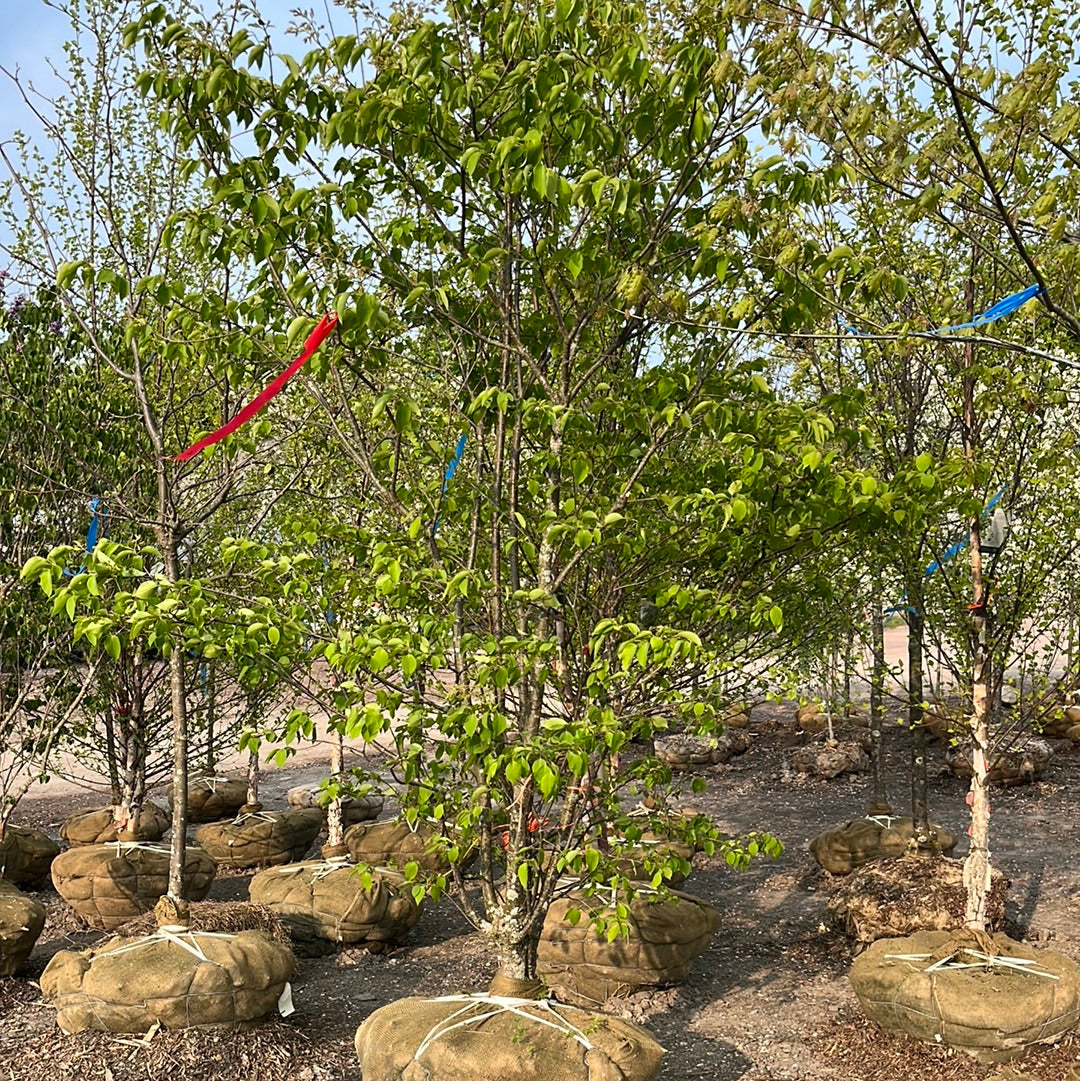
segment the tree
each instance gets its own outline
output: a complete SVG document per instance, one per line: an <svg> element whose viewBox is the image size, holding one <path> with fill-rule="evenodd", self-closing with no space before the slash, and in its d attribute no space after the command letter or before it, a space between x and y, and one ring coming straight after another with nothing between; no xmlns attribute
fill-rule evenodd
<svg viewBox="0 0 1080 1081"><path fill-rule="evenodd" d="M835 466L856 403L831 397L826 410L785 400L764 379L756 334L793 330L821 307L817 289L794 278L777 258L806 209L826 203L846 170L753 155L748 137L760 125L782 134L800 106L782 87L801 78L787 30L739 20L706 3L688 10L561 1L520 10L451 4L445 12L399 11L355 37L320 43L301 61L276 56L247 28L228 35L153 7L128 32L151 59L139 82L201 165L212 204L185 217L186 235L210 255L246 269L251 310L325 305L338 311L342 351L306 385L333 429L341 466L360 478L350 517L360 525L320 551L320 527L264 561L265 596L297 597L339 567L334 607L353 614L319 647L338 674L337 723L367 738L393 732L408 817L433 823L451 863L458 901L491 939L505 977L529 981L542 919L563 874L624 883L611 848L642 829L625 811L635 796L661 802L671 776L655 759L626 753L673 723L712 733L723 720L717 680L748 639L779 633L799 591L786 577L862 511L870 518L896 497ZM736 865L774 841L727 842L696 825ZM479 852L481 899L464 890L462 862ZM675 866L659 857L648 864L658 886ZM229 137L235 124L251 129L252 147Z"/></svg>

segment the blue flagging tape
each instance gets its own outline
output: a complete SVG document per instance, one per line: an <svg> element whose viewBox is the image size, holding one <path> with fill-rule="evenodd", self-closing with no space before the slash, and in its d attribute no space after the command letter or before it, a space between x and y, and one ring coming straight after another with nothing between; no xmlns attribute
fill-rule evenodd
<svg viewBox="0 0 1080 1081"><path fill-rule="evenodd" d="M102 531L105 510L100 506L101 502L100 497L93 497L90 502L90 508L92 515L88 528L86 542L86 549L88 553L93 552Z"/></svg>
<svg viewBox="0 0 1080 1081"><path fill-rule="evenodd" d="M999 301L984 312L976 316L969 322L931 330L924 333L935 335L946 335L969 329L977 329L1011 314L1043 292L1042 286L1034 284ZM855 335L863 334L859 329L849 324L841 324L845 330Z"/></svg>
<svg viewBox="0 0 1080 1081"><path fill-rule="evenodd" d="M90 502L89 507L92 513L86 536L86 554L92 553L98 541L105 533L105 519L106 513L105 508L101 506L101 497L93 497ZM70 568L64 568L63 576L69 577L82 572L86 566L85 558L78 570L73 572Z"/></svg>
<svg viewBox="0 0 1080 1081"><path fill-rule="evenodd" d="M467 433L462 433L458 441L453 455L444 476L441 492L444 496L449 484L452 480L460 463L467 441ZM432 537L437 534L440 523L440 516L437 515L432 526Z"/></svg>
<svg viewBox="0 0 1080 1081"><path fill-rule="evenodd" d="M1042 287L1036 284L1002 299L986 311L976 316L969 322L939 329L931 332L937 334L948 334L967 329L976 329L1013 313L1030 300L1038 296L1042 291Z"/></svg>
<svg viewBox="0 0 1080 1081"><path fill-rule="evenodd" d="M939 560L934 560L924 569L923 577L928 578L963 550L969 544L969 537L964 537L953 544L944 552ZM883 611L884 616L902 612L909 613L916 612L913 607L906 605L907 595L905 590L896 605ZM984 506L981 517L986 517L994 508L1002 498L1008 485L1001 487L998 491Z"/></svg>
<svg viewBox="0 0 1080 1081"><path fill-rule="evenodd" d="M449 483L453 478L460 463L467 440L467 433L462 433L456 445L455 451L444 476L442 491L445 492Z"/></svg>

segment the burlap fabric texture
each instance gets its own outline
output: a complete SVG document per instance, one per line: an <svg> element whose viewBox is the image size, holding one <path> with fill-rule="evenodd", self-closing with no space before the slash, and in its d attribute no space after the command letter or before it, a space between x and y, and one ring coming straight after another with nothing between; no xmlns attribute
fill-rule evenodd
<svg viewBox="0 0 1080 1081"><path fill-rule="evenodd" d="M79 812L66 819L60 830L61 836L72 847L113 842L118 840L113 806ZM135 838L126 839L154 842L158 841L170 827L171 817L168 811L149 800L141 809Z"/></svg>
<svg viewBox="0 0 1080 1081"><path fill-rule="evenodd" d="M538 948L537 971L556 997L580 1005L599 1005L613 995L631 994L643 988L676 984L685 980L695 959L707 948L712 934L721 925L720 915L714 907L687 894L675 892L664 898L642 893L630 901L626 932L611 940L591 921L594 915L612 915L610 892L589 898L574 895L554 901L547 912ZM567 913L574 908L582 914L575 926L566 919Z"/></svg>
<svg viewBox="0 0 1080 1081"><path fill-rule="evenodd" d="M994 750L988 756L987 783L1007 786L1030 783L1039 778L1053 757L1053 749L1047 741L1039 738L1027 738L1015 746ZM964 778L972 777L973 749L969 743L947 748L945 756L946 763L955 775Z"/></svg>
<svg viewBox="0 0 1080 1081"><path fill-rule="evenodd" d="M999 934L992 936L993 949L1005 958L1020 958L1035 962L1030 971L977 964L978 957L972 953L957 954L957 960L977 967L942 967L934 963L960 947L979 949L966 932L924 931L902 938L880 939L854 960L849 980L866 1015L883 1027L961 1050L983 1062L1005 1062L1019 1057L1035 1044L1055 1042L1080 1020L1080 966L1056 952L1037 950Z"/></svg>
<svg viewBox="0 0 1080 1081"><path fill-rule="evenodd" d="M867 771L870 766L869 758L859 741L830 741L823 743L816 743L796 749L792 754L790 759L792 767L796 772L806 773L821 779L831 779L846 773Z"/></svg>
<svg viewBox="0 0 1080 1081"><path fill-rule="evenodd" d="M169 927L145 938L116 938L86 951L61 951L49 962L39 982L44 996L56 1008L59 1027L68 1034L90 1029L115 1032L145 1032L156 1023L167 1029L199 1027L237 1027L265 1016L275 1010L296 964L291 949L257 930L232 933L191 932Z"/></svg>
<svg viewBox="0 0 1080 1081"><path fill-rule="evenodd" d="M725 763L737 755L744 753L750 747L750 737L745 728L729 728L718 736L708 737L680 733L659 737L654 740L654 752L659 759L674 770L685 769L695 766Z"/></svg>
<svg viewBox="0 0 1080 1081"><path fill-rule="evenodd" d="M826 922L856 942L867 943L881 938L907 935L920 930L947 930L961 925L965 914L967 894L963 881L963 860L917 856L875 861L855 870L829 898L826 907ZM1001 871L994 867L987 902L987 918L990 929L995 930L1003 924L1009 882Z"/></svg>
<svg viewBox="0 0 1080 1081"><path fill-rule="evenodd" d="M52 880L58 893L91 926L105 930L114 930L125 922L153 908L158 899L167 892L170 854L168 847L140 842L94 846L85 846L67 850L53 861ZM197 846L187 846L185 859L184 882L186 899L197 901L206 898L216 872L215 862Z"/></svg>
<svg viewBox="0 0 1080 1081"><path fill-rule="evenodd" d="M838 827L821 833L811 841L810 850L815 859L823 869L833 874L849 874L857 867L874 860L899 857L908 851L913 838L913 820L909 817L878 815L849 821ZM931 824L937 851L948 856L956 846L957 837L943 825Z"/></svg>
<svg viewBox="0 0 1080 1081"><path fill-rule="evenodd" d="M193 823L213 822L233 817L247 802L247 784L246 780L212 776L195 778L188 785L188 822ZM170 808L174 800L171 786L168 793Z"/></svg>
<svg viewBox="0 0 1080 1081"><path fill-rule="evenodd" d="M365 795L354 798L346 798L342 800L342 815L345 826L377 819L384 806L384 797L377 795ZM312 788L305 786L297 786L286 791L286 801L291 808L319 807L317 792ZM324 826L327 819L328 807L322 807Z"/></svg>
<svg viewBox="0 0 1080 1081"><path fill-rule="evenodd" d="M651 831L646 831L638 843L632 845L620 839L613 839L611 852L616 870L631 881L650 881L662 861L671 858L692 861L695 851L691 844L663 837ZM665 882L671 885L678 885L685 881L687 875L677 868Z"/></svg>
<svg viewBox="0 0 1080 1081"><path fill-rule="evenodd" d="M0 976L12 975L18 971L27 960L44 926L46 910L36 899L25 896L16 886L0 878Z"/></svg>
<svg viewBox="0 0 1080 1081"><path fill-rule="evenodd" d="M430 872L442 872L449 869L450 864L441 852L430 850L436 835L430 827L420 822L414 829L405 820L394 821L356 824L345 831L344 840L352 861L378 867L388 866L402 868L409 862L417 862L422 870Z"/></svg>
<svg viewBox="0 0 1080 1081"><path fill-rule="evenodd" d="M365 1081L650 1081L658 1075L664 1050L647 1031L628 1021L542 1000L462 995L436 999L410 998L399 1000L372 1012L357 1031L355 1044Z"/></svg>
<svg viewBox="0 0 1080 1081"><path fill-rule="evenodd" d="M30 828L8 825L0 841L0 876L15 885L35 888L45 883L48 879L52 862L61 850L59 845L44 833Z"/></svg>
<svg viewBox="0 0 1080 1081"><path fill-rule="evenodd" d="M209 824L201 827L195 833L196 840L220 866L243 868L281 865L303 858L322 828L322 812L318 807L278 812L260 811L240 816L233 821Z"/></svg>
<svg viewBox="0 0 1080 1081"><path fill-rule="evenodd" d="M419 919L422 910L414 901L402 876L394 871L373 871L371 888L364 889L357 868L350 864L314 862L265 869L254 876L248 889L252 903L268 908L282 918L293 937L300 941L319 939L346 944L365 942L395 943L402 941Z"/></svg>

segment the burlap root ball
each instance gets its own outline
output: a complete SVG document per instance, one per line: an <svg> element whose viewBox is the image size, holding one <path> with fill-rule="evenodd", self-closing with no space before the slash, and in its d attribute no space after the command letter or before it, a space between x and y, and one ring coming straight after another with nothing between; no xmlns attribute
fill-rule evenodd
<svg viewBox="0 0 1080 1081"><path fill-rule="evenodd" d="M658 1075L664 1050L646 1030L628 1021L545 1001L462 996L433 999L415 997L398 1000L373 1012L358 1029L355 1041L364 1081L650 1081Z"/></svg>
<svg viewBox="0 0 1080 1081"><path fill-rule="evenodd" d="M11 975L19 971L28 958L44 926L46 914L45 907L35 899L26 896L9 882L0 879L0 976Z"/></svg>
<svg viewBox="0 0 1080 1081"><path fill-rule="evenodd" d="M198 777L188 784L188 823L202 823L213 822L233 817L247 802L248 788L246 780L215 777ZM168 794L170 807L174 804L171 785Z"/></svg>
<svg viewBox="0 0 1080 1081"><path fill-rule="evenodd" d="M824 831L811 841L810 850L815 859L823 869L833 874L843 875L851 873L855 868L874 860L900 857L908 851L914 837L913 820L909 817L881 816L869 816L865 818L851 820L836 828ZM936 823L930 823L934 852L950 856L958 839L949 829Z"/></svg>
<svg viewBox="0 0 1080 1081"><path fill-rule="evenodd" d="M421 908L413 899L403 876L392 872L372 872L371 888L364 889L357 867L314 861L285 867L270 868L255 874L248 888L253 904L264 906L280 916L294 938L304 943L316 939L345 944L401 942L420 918Z"/></svg>
<svg viewBox="0 0 1080 1081"><path fill-rule="evenodd" d="M923 930L945 930L962 925L966 907L966 890L963 883L963 861L940 857L916 856L874 861L855 870L830 897L826 906L826 922L858 943L867 943L890 936L900 936ZM991 887L987 901L987 919L991 931L999 928L1004 920L1009 881L996 867L992 872Z"/></svg>
<svg viewBox="0 0 1080 1081"><path fill-rule="evenodd" d="M92 1030L139 1033L149 1030L156 1023L167 1029L222 1027L234 1028L267 1016L276 1009L296 963L291 948L256 930L229 934L194 932L159 933L145 938L116 938L86 951L60 951L48 964L39 982L45 998L57 1009L58 1025L66 1034Z"/></svg>
<svg viewBox="0 0 1080 1081"><path fill-rule="evenodd" d="M355 826L357 822L373 822L381 815L385 801L382 796L369 795L346 798L341 801L341 817L346 826ZM305 785L298 785L285 793L285 801L291 807L321 807L324 827L330 810L329 806L323 807L319 802L318 792L313 788L309 788Z"/></svg>
<svg viewBox="0 0 1080 1081"><path fill-rule="evenodd" d="M279 865L302 859L322 828L322 812L318 807L279 812L257 812L240 816L233 821L208 824L201 827L195 833L196 842L205 849L219 866L245 868Z"/></svg>
<svg viewBox="0 0 1080 1081"><path fill-rule="evenodd" d="M796 721L801 730L810 735L818 735L828 731L828 717L821 703L812 702L797 708ZM859 728L866 728L870 722L866 713L854 704L848 704L843 711L834 712L832 719L834 729L843 726Z"/></svg>
<svg viewBox="0 0 1080 1081"><path fill-rule="evenodd" d="M48 879L53 859L61 852L60 846L43 832L30 828L7 825L0 840L0 876L15 885L35 888L44 884Z"/></svg>
<svg viewBox="0 0 1080 1081"><path fill-rule="evenodd" d="M61 836L72 847L118 841L114 808L110 807L81 811L65 820L60 830ZM148 800L141 809L135 836L124 839L154 842L159 841L171 825L171 817L168 811Z"/></svg>
<svg viewBox="0 0 1080 1081"><path fill-rule="evenodd" d="M714 765L728 762L732 758L745 752L750 747L750 737L745 728L734 727L726 730L718 736L708 737L679 733L658 737L654 741L654 752L659 759L673 769L685 769L701 765Z"/></svg>
<svg viewBox="0 0 1080 1081"><path fill-rule="evenodd" d="M611 855L614 861L614 869L631 881L651 881L660 863L670 857L691 862L695 851L690 844L670 839L648 831L634 845L618 838L612 840ZM665 882L671 885L679 885L686 880L688 874L676 869Z"/></svg>
<svg viewBox="0 0 1080 1081"><path fill-rule="evenodd" d="M1027 738L1013 746L991 751L987 759L987 783L1007 786L1031 783L1039 778L1053 757L1053 749L1046 740L1038 738ZM947 765L956 776L963 778L971 778L973 770L973 749L970 743L947 748L945 756Z"/></svg>
<svg viewBox="0 0 1080 1081"><path fill-rule="evenodd" d="M593 916L614 916L608 902L596 897L571 896L554 901L547 912L538 948L537 972L557 998L580 1005L596 1006L613 996L631 994L646 987L667 986L685 981L695 959L708 947L712 934L720 925L720 915L714 907L689 895L674 893L664 899L644 893L630 901L626 935L621 934L612 941L592 921ZM575 925L566 918L569 911L577 909L582 914Z"/></svg>
<svg viewBox="0 0 1080 1081"><path fill-rule="evenodd" d="M52 866L52 881L58 893L93 928L111 930L153 908L158 899L167 893L170 853L166 846L137 842L81 847L67 850L57 857ZM216 873L215 862L197 846L187 846L183 873L187 900L198 901L206 897Z"/></svg>
<svg viewBox="0 0 1080 1081"><path fill-rule="evenodd" d="M744 729L749 727L751 706L744 703L738 703L728 707L728 711L724 716L723 721L726 729L736 728L737 729Z"/></svg>
<svg viewBox="0 0 1080 1081"><path fill-rule="evenodd" d="M854 961L849 980L867 1017L888 1029L958 1049L985 1063L1008 1061L1019 1057L1036 1044L1055 1042L1080 1020L1080 965L1054 951L1038 950L998 933L991 938L994 951L1000 955L1036 961L1041 972L1053 974L1057 979L999 966L968 968L941 967L926 971L936 960L963 946L984 951L989 940L979 941L969 932L925 931L901 938L879 939ZM916 960L901 960L894 955L925 955ZM978 960L973 954L963 954L964 963Z"/></svg>
<svg viewBox="0 0 1080 1081"><path fill-rule="evenodd" d="M432 847L436 834L429 826L419 822L415 828L402 819L392 821L356 824L345 831L344 841L352 861L378 867L390 866L402 868L409 862L417 862L422 870L430 872L444 872L449 869L450 863L443 854Z"/></svg>
<svg viewBox="0 0 1080 1081"><path fill-rule="evenodd" d="M796 749L791 756L791 766L796 772L805 773L818 778L828 780L849 773L867 771L870 766L869 757L858 741L834 741L816 743Z"/></svg>

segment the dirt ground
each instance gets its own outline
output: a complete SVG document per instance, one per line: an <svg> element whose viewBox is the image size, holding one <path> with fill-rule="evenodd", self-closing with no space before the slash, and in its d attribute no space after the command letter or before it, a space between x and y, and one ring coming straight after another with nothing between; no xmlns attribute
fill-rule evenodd
<svg viewBox="0 0 1080 1081"><path fill-rule="evenodd" d="M731 833L767 828L783 840L787 849L777 861L759 860L744 874L733 873L720 859L695 858L695 869L684 889L719 906L725 922L685 985L612 1003L610 1008L646 1025L668 1050L660 1077L667 1081L982 1081L996 1072L958 1053L889 1036L861 1017L846 976L853 949L821 923L827 897L838 881L820 871L808 851L808 841L825 828L866 813L868 777L825 782L790 773L786 756L803 741L790 706L762 706L753 712L751 750L728 765L701 769L708 791L684 800L709 812ZM302 961L292 989L297 1011L289 1018L239 1033L160 1033L151 1040L96 1034L62 1036L34 981L55 951L95 941L51 890L36 895L49 907L49 920L25 976L0 979L0 1081L84 1078L88 1081L212 1081L359 1081L352 1041L357 1026L375 1008L398 997L484 989L495 967L480 938L448 901L426 908L407 945L380 955L354 950ZM1011 879L1008 931L1080 958L1080 867L1073 852L1080 753L1063 743L1041 782L994 793L993 858ZM946 773L940 746L930 757L931 816L964 835L966 783ZM1017 1064L1028 1081L1065 1081L1080 1061L1080 1038L1072 1037ZM86 799L45 787L21 804L15 820L56 833L60 819ZM901 814L907 801L907 734L895 726L885 736L894 805ZM301 762L266 777L263 799L268 807L282 804L285 787L320 777L323 767ZM210 899L246 900L248 875L219 876Z"/></svg>

